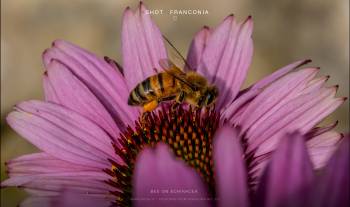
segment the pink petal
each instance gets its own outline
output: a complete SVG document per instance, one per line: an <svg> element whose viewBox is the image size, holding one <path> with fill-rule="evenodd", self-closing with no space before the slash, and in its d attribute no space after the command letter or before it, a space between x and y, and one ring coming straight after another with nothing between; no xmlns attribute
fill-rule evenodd
<svg viewBox="0 0 350 207"><path fill-rule="evenodd" d="M333 129L338 125L338 121L335 122L329 125L319 127L315 127L306 134L307 140L311 139L317 136L327 132Z"/></svg>
<svg viewBox="0 0 350 207"><path fill-rule="evenodd" d="M311 129L310 127L306 128L307 124L306 120L314 119L320 122L320 119L315 119L315 115L321 114L324 109L330 110L328 114L333 111L331 110L338 106L337 101L334 97L335 92L333 88L328 89L324 87L322 90L312 93L298 97L283 106L277 110L272 112L267 112L261 117L259 121L252 125L246 136L251 140L251 144L249 147L248 151L253 150L258 146L262 149L261 143L268 139L271 140L275 137L281 137L277 135L283 134L289 131L300 130L304 133ZM276 139L275 143L278 142Z"/></svg>
<svg viewBox="0 0 350 207"><path fill-rule="evenodd" d="M8 171L8 175L11 177L15 176L32 175L43 173L67 172L88 171L102 171L98 168L85 166L72 163L62 160L56 158L46 153L42 152L41 153L37 153L25 155L14 159L7 162L6 165Z"/></svg>
<svg viewBox="0 0 350 207"><path fill-rule="evenodd" d="M226 118L224 119L229 119L230 121L236 118L237 120L237 113L250 103L262 90L260 89L252 89L247 91L240 96L236 98L236 100L230 104L227 105L227 108L224 108L222 113L222 117Z"/></svg>
<svg viewBox="0 0 350 207"><path fill-rule="evenodd" d="M41 102L39 101L31 101L27 102L23 102L17 106L17 111L12 112L8 115L7 120L10 126L17 132L40 149L57 158L78 164L94 167L109 168L110 164L106 158L115 158L114 150L110 142L111 138L100 128L89 120L73 111L55 104Z"/></svg>
<svg viewBox="0 0 350 207"><path fill-rule="evenodd" d="M155 74L154 68L160 68L159 64L159 60L166 58L167 56L161 33L147 12L145 6L140 2L140 6L134 14L128 7L124 13L122 27L122 45L123 65L126 79L130 90L134 88L137 84L145 79L145 78Z"/></svg>
<svg viewBox="0 0 350 207"><path fill-rule="evenodd" d="M311 93L317 91L323 87L325 87L325 84L329 78L329 76L323 76L314 79L310 81L309 82L302 91L300 95L305 94ZM339 87L337 86L334 88L336 89Z"/></svg>
<svg viewBox="0 0 350 207"><path fill-rule="evenodd" d="M220 92L220 97L217 103L219 109L232 101L236 97L245 78L252 58L253 48L251 36L253 27L251 16L245 22L237 24L233 16L229 16L215 29L213 31L207 42L208 42L202 57L202 63L198 69L198 72L204 75L217 86Z"/></svg>
<svg viewBox="0 0 350 207"><path fill-rule="evenodd" d="M304 114L304 116L296 120L292 123L291 124L299 126L301 131L305 132L311 129L316 125L322 121L323 119L333 112L341 105L345 102L346 98L340 97L342 98L334 98L333 96L333 100L328 100L324 101L320 107L316 109L316 107Z"/></svg>
<svg viewBox="0 0 350 207"><path fill-rule="evenodd" d="M329 159L338 147L339 144L343 136L339 133L334 131L329 131L312 138L312 139L308 140L306 144L312 161L315 169L317 169L321 168L327 163Z"/></svg>
<svg viewBox="0 0 350 207"><path fill-rule="evenodd" d="M46 101L60 104L60 101L56 93L52 84L51 84L47 75L47 72L45 72L43 76L43 86L45 99Z"/></svg>
<svg viewBox="0 0 350 207"><path fill-rule="evenodd" d="M280 69L251 86L241 91L236 98L232 103L228 103L226 107L222 110L222 116L226 119L230 120L231 124L235 122L235 120L239 120L239 118L242 114L244 108L262 91L264 87L266 87L272 83L285 75L291 71L311 61L309 60L304 60L302 61L298 61L289 65L286 66Z"/></svg>
<svg viewBox="0 0 350 207"><path fill-rule="evenodd" d="M43 195L40 191L48 191L51 193L55 192L59 193L65 188L74 190L83 194L87 193L92 195L101 197L105 197L112 188L107 184L103 182L103 181L108 179L108 175L103 172L95 172L83 171L81 172L74 172L56 173L40 174L20 176L15 176L8 179L2 182L2 187L7 187L12 186L19 187L23 187L30 190L37 190L37 192L31 191L32 194Z"/></svg>
<svg viewBox="0 0 350 207"><path fill-rule="evenodd" d="M203 52L204 52L208 42L211 32L209 27L205 26L195 35L195 36L192 41L188 52L187 61L188 65L192 68L189 69L196 70L197 70L202 59Z"/></svg>
<svg viewBox="0 0 350 207"><path fill-rule="evenodd" d="M214 159L216 178L216 188L218 196L218 200L219 206L224 207L239 206L241 207L248 206L248 191L246 173L245 166L242 158L243 156L241 147L239 141L239 137L237 131L229 127L225 126L223 128L219 129L216 133L214 140Z"/></svg>
<svg viewBox="0 0 350 207"><path fill-rule="evenodd" d="M260 206L273 207L278 207L282 206L287 207L302 206L306 203L307 196L306 194L310 188L314 178L312 165L308 155L303 136L297 132L286 136L274 153L268 166L265 171L258 188L256 203Z"/></svg>
<svg viewBox="0 0 350 207"><path fill-rule="evenodd" d="M240 118L245 109L242 108L246 108L256 95L263 91L264 87L267 87L274 82L284 76L291 71L311 61L309 60L304 60L302 61L298 61L284 67L280 69L263 79L259 81L253 85L241 91L236 99L224 109L223 116L227 119L232 123L236 123ZM317 89L323 85L325 81L327 81L329 77L323 77L310 81L310 86L306 89L302 90L306 93Z"/></svg>
<svg viewBox="0 0 350 207"><path fill-rule="evenodd" d="M267 86L285 75L290 72L312 61L310 60L299 60L301 61L297 61L286 66L277 70L273 73L262 79L252 85L251 89L256 89L263 88Z"/></svg>
<svg viewBox="0 0 350 207"><path fill-rule="evenodd" d="M48 67L52 60L57 60L65 65L78 79L84 83L106 108L120 128L124 128L127 124L132 125L138 114L137 110L127 105L127 100L129 93L125 80L121 73L104 60L89 52L72 44L62 40L56 40L53 44L52 48L46 50L43 55L43 61L46 68ZM55 96L50 94L50 89L45 89L46 97L50 101L57 103L55 99L50 99ZM44 88L49 85L44 83Z"/></svg>
<svg viewBox="0 0 350 207"><path fill-rule="evenodd" d="M236 123L242 126L242 130L243 132L259 119L262 116L269 112L271 113L289 100L293 98L304 88L306 83L316 75L317 71L316 69L305 69L294 73L291 73L275 82L258 95L249 105L242 116L242 120L237 120Z"/></svg>
<svg viewBox="0 0 350 207"><path fill-rule="evenodd" d="M275 148L280 139L284 137L284 134L295 130L299 130L304 134L310 130L326 116L336 109L341 104L345 101L341 98L334 98L336 88L321 88L323 89L306 94L300 93L302 94L282 105L278 106L276 110L272 109L265 112L248 130L245 134L249 143L246 152L254 154L254 160L257 162L254 167L250 169L250 173L254 171L255 176L259 177L270 156L269 155ZM265 105L262 102L259 109L264 110ZM283 102L286 100L282 100L279 102ZM242 114L242 119L244 118Z"/></svg>
<svg viewBox="0 0 350 207"><path fill-rule="evenodd" d="M46 85L52 86L53 91L48 94L54 94L57 101L61 104L73 110L78 112L82 115L86 117L105 130L112 136L116 139L119 137L120 129L116 125L114 121L109 113L106 109L90 90L77 78L73 75L65 65L60 62L53 60L47 67L47 77L48 78L44 79Z"/></svg>
<svg viewBox="0 0 350 207"><path fill-rule="evenodd" d="M115 70L119 71L122 75L124 75L123 68L114 60L109 57L105 56L104 55L104 60Z"/></svg>
<svg viewBox="0 0 350 207"><path fill-rule="evenodd" d="M36 154L25 155L10 161L7 165L10 178L1 183L1 187L16 186L25 187L28 193L42 196L47 195L56 195L60 193L63 188L71 189L84 194L88 192L97 196L104 196L113 188L103 182L110 177L100 169L95 167L89 167L64 161L56 158L46 153L34 153Z"/></svg>
<svg viewBox="0 0 350 207"><path fill-rule="evenodd" d="M338 149L332 157L325 168L321 173L321 176L317 179L310 202L308 206L313 207L331 207L335 206L340 207L346 207L350 205L350 194L349 185L350 179L349 177L350 173L349 168L350 170L349 149L349 135L343 139L343 140Z"/></svg>
<svg viewBox="0 0 350 207"><path fill-rule="evenodd" d="M133 179L133 201L134 206L148 207L146 206L155 207L176 207L180 206L184 207L201 206L201 207L210 206L207 200L208 196L206 188L200 177L195 170L189 167L183 162L174 157L167 146L164 144L160 144L154 149L145 149L138 157L135 167Z"/></svg>

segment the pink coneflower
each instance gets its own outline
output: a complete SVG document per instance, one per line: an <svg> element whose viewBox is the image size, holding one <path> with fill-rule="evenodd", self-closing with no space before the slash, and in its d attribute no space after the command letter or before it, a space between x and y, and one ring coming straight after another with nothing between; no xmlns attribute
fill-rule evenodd
<svg viewBox="0 0 350 207"><path fill-rule="evenodd" d="M115 62L108 58L102 59L66 41L58 40L42 55L46 70L43 77L45 101L27 101L17 104L14 111L9 114L7 120L12 128L43 152L21 156L7 163L10 178L1 183L2 187L13 186L23 187L31 196L23 202L23 206L192 206L273 206L347 206L349 202L349 138L331 130L337 125L315 127L319 122L343 103L345 98L335 98L337 87L326 87L325 83L329 77L316 77L318 68L297 69L311 61L301 60L280 69L244 90L239 90L247 74L253 53L252 32L252 20L249 16L244 22L237 22L233 15L229 16L218 26L212 29L205 27L197 33L192 42L187 60L191 68L204 76L219 89L219 95L215 108L198 110L184 104L172 111L169 103L161 104L157 110L141 121L139 108L128 106L127 101L130 90L137 84L160 69L158 61L167 57L161 34L141 3L135 14L127 7L123 18L122 37L123 69Z"/></svg>

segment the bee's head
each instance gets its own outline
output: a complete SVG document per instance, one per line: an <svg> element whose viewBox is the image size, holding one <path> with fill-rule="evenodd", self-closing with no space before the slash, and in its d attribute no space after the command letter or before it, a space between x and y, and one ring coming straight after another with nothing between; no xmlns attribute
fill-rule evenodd
<svg viewBox="0 0 350 207"><path fill-rule="evenodd" d="M218 92L219 94L217 87L214 85L210 86L209 86L205 92L204 97L202 98L206 98L203 100L205 100L204 104L205 106L209 106L213 104L216 100L218 96Z"/></svg>

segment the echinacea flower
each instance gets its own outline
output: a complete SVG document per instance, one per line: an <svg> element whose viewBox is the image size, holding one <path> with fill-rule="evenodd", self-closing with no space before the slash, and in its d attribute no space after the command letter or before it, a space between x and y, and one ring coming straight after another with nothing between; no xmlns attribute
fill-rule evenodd
<svg viewBox="0 0 350 207"><path fill-rule="evenodd" d="M42 55L46 71L43 78L45 101L27 101L17 104L14 111L8 115L7 121L13 129L41 150L41 152L22 156L7 163L10 178L1 183L2 187L13 186L22 187L31 195L21 206L222 206L347 206L349 202L349 138L332 130L337 123L323 127L316 126L322 119L334 111L346 98L335 98L337 87L326 87L325 83L329 77L316 77L318 68L297 69L311 61L303 60L288 65L245 89L239 90L247 74L253 53L252 34L252 20L250 16L243 22L237 22L234 16L229 16L218 26L212 29L205 27L196 34L190 47L187 59L191 69L201 74L218 87L219 95L215 109L194 109L184 104L173 110L168 103L162 104L144 120L140 119L140 109L127 104L129 92L138 83L161 70L158 61L167 57L161 33L141 3L136 12L126 9L123 17L122 36L123 68L108 57L103 59L66 41L58 40Z"/></svg>

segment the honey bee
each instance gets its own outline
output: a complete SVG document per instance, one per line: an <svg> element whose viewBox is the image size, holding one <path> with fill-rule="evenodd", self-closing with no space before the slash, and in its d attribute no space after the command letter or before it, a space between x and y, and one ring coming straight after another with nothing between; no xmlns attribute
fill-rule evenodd
<svg viewBox="0 0 350 207"><path fill-rule="evenodd" d="M168 59L163 59L159 61L159 65L163 68L163 71L147 78L137 85L131 92L128 99L128 104L134 106L142 106L145 113L146 112L152 112L161 102L174 100L178 105L184 102L199 108L208 107L214 104L218 96L218 90L216 86L209 83L205 77L194 71L189 71L185 72ZM184 63L188 66L188 65L183 57L175 47L171 44L169 40L164 37L167 42L181 58Z"/></svg>
<svg viewBox="0 0 350 207"><path fill-rule="evenodd" d="M169 60L162 60L159 65L163 66L164 71L147 78L136 86L131 92L128 99L128 104L133 105L142 106L145 112L149 112L155 109L158 105L160 103L164 101L175 100L179 104L185 102L198 108L207 107L215 103L218 93L217 86L209 84L207 80L201 75L193 71L185 72L176 66Z"/></svg>

